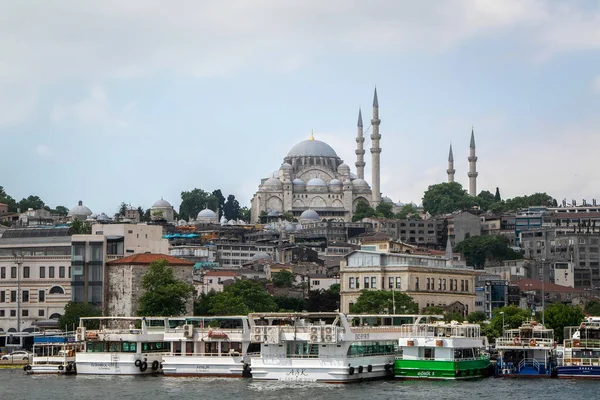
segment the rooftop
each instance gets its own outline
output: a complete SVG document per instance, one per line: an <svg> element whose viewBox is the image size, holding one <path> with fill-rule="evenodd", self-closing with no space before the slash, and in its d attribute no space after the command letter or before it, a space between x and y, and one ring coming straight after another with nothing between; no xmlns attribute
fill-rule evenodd
<svg viewBox="0 0 600 400"><path fill-rule="evenodd" d="M108 265L148 265L155 261L163 260L167 261L169 265L184 266L194 266L194 262L189 261L171 256L170 255L158 254L142 253L144 254L136 254L129 256L113 261L109 262Z"/></svg>

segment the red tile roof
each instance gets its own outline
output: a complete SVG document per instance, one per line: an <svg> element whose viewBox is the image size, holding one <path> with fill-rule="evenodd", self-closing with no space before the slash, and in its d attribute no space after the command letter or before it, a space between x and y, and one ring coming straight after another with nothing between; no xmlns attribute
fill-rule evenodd
<svg viewBox="0 0 600 400"><path fill-rule="evenodd" d="M208 271L204 273L204 275L205 277L210 276L230 276L232 277L239 276L239 274L233 271L227 271L211 270L213 271Z"/></svg>
<svg viewBox="0 0 600 400"><path fill-rule="evenodd" d="M192 266L195 264L193 262L186 260L170 256L171 255L157 254L144 253L140 254L136 254L129 256L107 263L109 265L148 265L155 261L160 260L166 260L169 265L182 266Z"/></svg>
<svg viewBox="0 0 600 400"><path fill-rule="evenodd" d="M542 289L542 281L540 280L531 279L525 278L527 279L522 279L517 282L511 283L518 285L521 291L532 291L530 290L541 291ZM552 283L546 282L544 285L544 292L561 292L574 293L583 292L583 289L577 289Z"/></svg>

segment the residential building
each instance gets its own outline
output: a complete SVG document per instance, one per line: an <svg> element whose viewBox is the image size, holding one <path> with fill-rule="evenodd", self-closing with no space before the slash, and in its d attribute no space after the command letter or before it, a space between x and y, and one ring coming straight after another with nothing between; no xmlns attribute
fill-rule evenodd
<svg viewBox="0 0 600 400"><path fill-rule="evenodd" d="M144 292L142 281L151 264L156 261L167 260L169 268L173 269L173 274L175 278L193 286L193 262L177 258L164 254L144 254L135 254L106 263L105 304L105 314L112 316L136 316L139 308L139 301ZM188 300L185 315L193 315L193 295Z"/></svg>
<svg viewBox="0 0 600 400"><path fill-rule="evenodd" d="M482 232L481 221L480 217L467 211L453 213L449 219L448 217L448 235L450 238L452 246L453 246L470 237L476 236L480 236Z"/></svg>
<svg viewBox="0 0 600 400"><path fill-rule="evenodd" d="M445 307L459 303L465 315L474 310L475 304L475 272L471 269L449 267L445 259L436 257L357 250L347 255L340 268L341 302L341 312L349 312L350 308L357 300L362 290L385 290L402 292L412 297L419 304L419 310L433 305ZM399 314L403 310L394 310Z"/></svg>
<svg viewBox="0 0 600 400"><path fill-rule="evenodd" d="M222 268L239 269L243 264L258 259L255 257L264 257L265 255L270 258L273 258L275 251L275 245L267 243L254 243L246 242L242 243L230 242L216 242L216 261L220 264Z"/></svg>
<svg viewBox="0 0 600 400"><path fill-rule="evenodd" d="M0 215L7 214L8 212L8 205L3 203L0 203Z"/></svg>
<svg viewBox="0 0 600 400"><path fill-rule="evenodd" d="M218 292L222 292L225 286L226 285L232 283L241 278L241 276L238 272L229 270L209 270L200 272L200 280L194 282L197 297L198 296L209 293L211 291Z"/></svg>

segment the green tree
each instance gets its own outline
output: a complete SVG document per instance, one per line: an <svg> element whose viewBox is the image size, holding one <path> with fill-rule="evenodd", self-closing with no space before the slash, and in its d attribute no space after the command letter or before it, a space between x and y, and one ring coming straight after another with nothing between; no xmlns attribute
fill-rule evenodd
<svg viewBox="0 0 600 400"><path fill-rule="evenodd" d="M251 210L247 207L242 207L240 208L239 219L240 219L248 223L250 223L251 219Z"/></svg>
<svg viewBox="0 0 600 400"><path fill-rule="evenodd" d="M149 209L146 209L143 215L144 221L148 222L149 221L151 220L151 208L147 208Z"/></svg>
<svg viewBox="0 0 600 400"><path fill-rule="evenodd" d="M59 206L56 207L54 211L58 214L62 216L64 216L68 215L69 209L64 206L59 205Z"/></svg>
<svg viewBox="0 0 600 400"><path fill-rule="evenodd" d="M152 262L147 271L142 278L142 287L144 291L139 300L138 315L145 316L178 316L185 313L187 300L193 295L194 290L193 286L181 280L175 278L173 271L168 265L167 261L163 259Z"/></svg>
<svg viewBox="0 0 600 400"><path fill-rule="evenodd" d="M365 290L362 291L356 302L351 308L351 313L374 314L391 314L393 311L393 298L395 303L396 313L409 314L415 314L419 312L418 304L409 296L404 293L379 290Z"/></svg>
<svg viewBox="0 0 600 400"><path fill-rule="evenodd" d="M460 210L468 209L477 204L476 199L468 194L458 182L451 182L449 183L442 183L429 186L423 197L423 206L424 210L432 215L438 215L445 214Z"/></svg>
<svg viewBox="0 0 600 400"><path fill-rule="evenodd" d="M241 299L251 312L272 312L277 310L277 305L272 297L263 287L260 283L255 281L242 279L236 281L232 284L224 288L224 292L233 294Z"/></svg>
<svg viewBox="0 0 600 400"><path fill-rule="evenodd" d="M422 313L426 315L444 315L445 313L445 311L443 307L439 306L431 306L423 308Z"/></svg>
<svg viewBox="0 0 600 400"><path fill-rule="evenodd" d="M600 302L592 300L586 303L584 309L585 313L594 316L600 315Z"/></svg>
<svg viewBox="0 0 600 400"><path fill-rule="evenodd" d="M26 211L30 208L36 210L44 208L45 204L38 196L31 195L26 198L23 198L20 202L19 200L18 206L22 212Z"/></svg>
<svg viewBox="0 0 600 400"><path fill-rule="evenodd" d="M217 198L206 192L204 190L195 188L191 191L183 191L181 194L181 200L182 200L179 211L180 217L186 220L195 219L199 212L209 206L212 206L213 210L218 204Z"/></svg>
<svg viewBox="0 0 600 400"><path fill-rule="evenodd" d="M502 200L501 197L500 192L498 187L496 187L496 191L494 197L494 202L500 202Z"/></svg>
<svg viewBox="0 0 600 400"><path fill-rule="evenodd" d="M79 319L82 317L88 317L101 316L102 314L100 309L90 303L76 302L71 301L66 304L63 315L59 319L59 327L67 331L71 331L75 327L79 326Z"/></svg>
<svg viewBox="0 0 600 400"><path fill-rule="evenodd" d="M340 284L333 284L329 289L309 290L306 307L306 310L310 312L331 312L339 309L340 299Z"/></svg>
<svg viewBox="0 0 600 400"><path fill-rule="evenodd" d="M119 208L118 213L118 214L120 217L124 217L129 206L124 202L122 202Z"/></svg>
<svg viewBox="0 0 600 400"><path fill-rule="evenodd" d="M489 323L482 327L482 334L486 336L491 341L497 337L501 336L503 330L502 328L503 318L502 311L504 314L504 329L515 329L520 327L523 323L532 319L531 312L517 307L514 305L510 305L510 306L498 308L494 310L494 314Z"/></svg>
<svg viewBox="0 0 600 400"><path fill-rule="evenodd" d="M463 253L468 265L483 268L485 265L486 261L499 261L521 259L522 255L508 247L508 238L498 235L488 235L484 236L476 236L470 237L460 242L455 247L453 251Z"/></svg>
<svg viewBox="0 0 600 400"><path fill-rule="evenodd" d="M210 309L209 311L210 315L246 315L251 312L241 297L237 296L233 293L224 291L215 295L210 302Z"/></svg>
<svg viewBox="0 0 600 400"><path fill-rule="evenodd" d="M227 198L227 200L224 205L223 209L224 215L227 220L238 220L240 217L240 207L239 203L235 198L235 196L230 194Z"/></svg>
<svg viewBox="0 0 600 400"><path fill-rule="evenodd" d="M405 204L400 211L396 214L395 218L400 219L421 219L420 215L416 207L412 204Z"/></svg>
<svg viewBox="0 0 600 400"><path fill-rule="evenodd" d="M279 312L301 312L306 310L306 299L302 298L283 296L274 296L274 299L277 305Z"/></svg>
<svg viewBox="0 0 600 400"><path fill-rule="evenodd" d="M291 272L286 270L282 270L272 274L271 278L274 286L282 288L285 287L289 288L293 286L294 282L294 274Z"/></svg>
<svg viewBox="0 0 600 400"><path fill-rule="evenodd" d="M356 221L360 221L364 218L367 218L376 216L376 211L365 201L361 200L357 202L355 210L353 217L353 221L356 222Z"/></svg>
<svg viewBox="0 0 600 400"><path fill-rule="evenodd" d="M89 221L81 221L77 219L76 219L72 221L71 226L70 226L73 232L73 234L91 234L92 227Z"/></svg>
<svg viewBox="0 0 600 400"><path fill-rule="evenodd" d="M220 189L215 189L212 193L211 199L210 199L214 206L215 207L210 207L213 209L218 210L218 215L219 221L224 214L225 198L222 193ZM225 217L229 220L230 218Z"/></svg>
<svg viewBox="0 0 600 400"><path fill-rule="evenodd" d="M553 329L555 338L559 343L562 343L564 338L564 328L568 326L579 326L586 316L584 314L580 307L566 305L562 303L554 303L545 309L544 316L546 327Z"/></svg>
<svg viewBox="0 0 600 400"><path fill-rule="evenodd" d="M391 219L394 218L394 214L392 210L393 206L393 204L392 203L384 202L380 202L377 206L375 210L377 216L381 218Z"/></svg>
<svg viewBox="0 0 600 400"><path fill-rule="evenodd" d="M139 213L140 222L147 222L147 220L145 218L144 211L142 207L140 206L139 205L137 209L138 215Z"/></svg>
<svg viewBox="0 0 600 400"><path fill-rule="evenodd" d="M480 192L476 199L481 210L487 211L491 205L495 202L495 198L493 194L490 192L486 190Z"/></svg>
<svg viewBox="0 0 600 400"><path fill-rule="evenodd" d="M211 290L207 293L201 293L199 297L194 301L194 316L206 316L213 315L211 312L211 300L218 294L213 290Z"/></svg>
<svg viewBox="0 0 600 400"><path fill-rule="evenodd" d="M14 198L7 194L3 186L0 186L0 203L7 204L9 213L10 212L16 212L18 206L16 200L15 202Z"/></svg>
<svg viewBox="0 0 600 400"><path fill-rule="evenodd" d="M449 312L444 314L444 320L447 322L456 321L461 322L465 319L463 315L459 313L455 312Z"/></svg>
<svg viewBox="0 0 600 400"><path fill-rule="evenodd" d="M487 320L487 316L485 312L480 311L476 311L469 314L468 313L467 319L469 323L480 323Z"/></svg>

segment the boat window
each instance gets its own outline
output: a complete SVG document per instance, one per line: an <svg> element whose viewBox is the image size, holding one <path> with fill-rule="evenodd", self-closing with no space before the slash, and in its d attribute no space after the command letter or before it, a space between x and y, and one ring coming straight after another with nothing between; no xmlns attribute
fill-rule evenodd
<svg viewBox="0 0 600 400"><path fill-rule="evenodd" d="M104 352L104 342L86 342L86 352Z"/></svg>
<svg viewBox="0 0 600 400"><path fill-rule="evenodd" d="M121 342L109 342L109 351L112 352L120 352L121 350Z"/></svg>
<svg viewBox="0 0 600 400"><path fill-rule="evenodd" d="M144 342L146 343L142 343L142 351L145 352L159 352L170 351L169 345L167 343L161 342Z"/></svg>
<svg viewBox="0 0 600 400"><path fill-rule="evenodd" d="M217 354L218 352L218 342L205 342L205 353L212 354Z"/></svg>
<svg viewBox="0 0 600 400"><path fill-rule="evenodd" d="M378 354L396 354L397 350L397 343L394 341L380 341L376 342L355 342L350 345L348 350L347 355L353 357L359 357Z"/></svg>
<svg viewBox="0 0 600 400"><path fill-rule="evenodd" d="M463 349L454 349L454 359L459 359L463 358Z"/></svg>
<svg viewBox="0 0 600 400"><path fill-rule="evenodd" d="M136 352L136 342L122 342L122 351L125 352Z"/></svg>
<svg viewBox="0 0 600 400"><path fill-rule="evenodd" d="M318 344L310 344L307 342L292 342L287 342L287 354L286 354L288 358L299 357L318 357L319 351Z"/></svg>
<svg viewBox="0 0 600 400"><path fill-rule="evenodd" d="M463 349L463 358L473 358L473 349L469 348L465 349Z"/></svg>
<svg viewBox="0 0 600 400"><path fill-rule="evenodd" d="M425 348L424 351L424 358L427 359L435 359L435 348Z"/></svg>

